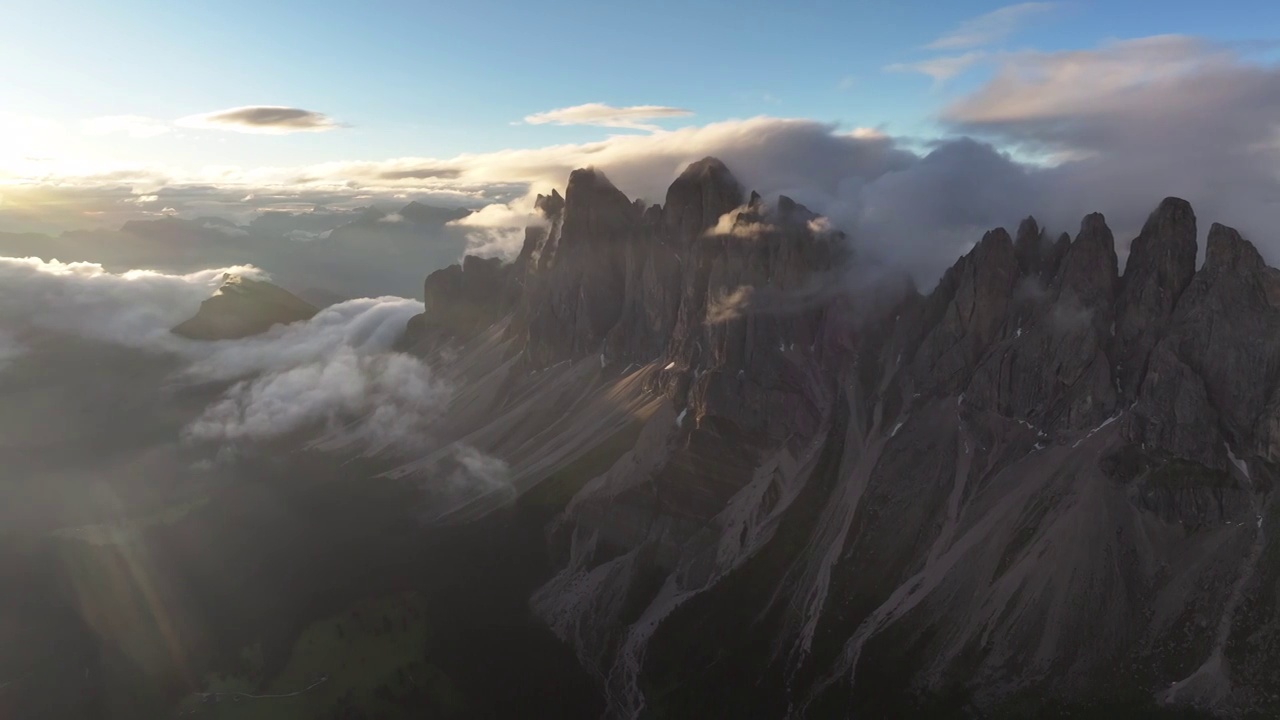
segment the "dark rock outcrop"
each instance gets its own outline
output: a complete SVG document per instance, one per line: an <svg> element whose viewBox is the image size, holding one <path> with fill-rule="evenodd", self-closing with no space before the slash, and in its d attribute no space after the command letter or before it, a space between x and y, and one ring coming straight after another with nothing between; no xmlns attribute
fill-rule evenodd
<svg viewBox="0 0 1280 720"><path fill-rule="evenodd" d="M399 349L409 349L422 344L437 344L451 339L468 338L495 323L512 309L516 296L512 287L512 268L498 258L483 258L468 255L461 263L430 273L424 284L424 313L411 318L405 333L399 342Z"/></svg>
<svg viewBox="0 0 1280 720"><path fill-rule="evenodd" d="M174 334L197 340L223 340L238 339L262 333L279 324L287 324L310 319L318 312L317 308L285 290L269 282L225 274L222 285L214 295L202 303L196 315L173 328Z"/></svg>

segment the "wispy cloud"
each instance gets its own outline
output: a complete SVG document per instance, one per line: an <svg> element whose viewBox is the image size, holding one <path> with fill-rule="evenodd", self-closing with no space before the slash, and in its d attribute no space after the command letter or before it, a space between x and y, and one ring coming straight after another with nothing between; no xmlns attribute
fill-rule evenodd
<svg viewBox="0 0 1280 720"><path fill-rule="evenodd" d="M1059 3L1051 2L1026 2L1000 8L996 10L965 21L925 46L927 49L951 51L988 46L1004 39L1011 35L1033 18L1043 15L1056 8Z"/></svg>
<svg viewBox="0 0 1280 720"><path fill-rule="evenodd" d="M669 106L647 105L616 107L601 103L589 103L570 107L555 109L526 116L523 122L534 125L549 124L566 126L573 125L583 125L651 131L661 129L657 126L642 121L692 116L692 112L688 110Z"/></svg>
<svg viewBox="0 0 1280 720"><path fill-rule="evenodd" d="M221 130L260 134L286 134L300 132L322 132L337 129L344 126L326 115L315 111L283 106L244 106L184 117L178 120L177 124L186 127Z"/></svg>
<svg viewBox="0 0 1280 720"><path fill-rule="evenodd" d="M893 72L913 72L926 75L933 79L935 83L944 83L965 71L988 56L984 51L972 51L958 55L938 57L927 60L909 63L896 63L886 66L885 70Z"/></svg>
<svg viewBox="0 0 1280 720"><path fill-rule="evenodd" d="M82 129L86 134L95 135L124 134L134 138L150 138L169 133L172 129L166 122L145 116L135 115L114 115L89 119L82 122Z"/></svg>

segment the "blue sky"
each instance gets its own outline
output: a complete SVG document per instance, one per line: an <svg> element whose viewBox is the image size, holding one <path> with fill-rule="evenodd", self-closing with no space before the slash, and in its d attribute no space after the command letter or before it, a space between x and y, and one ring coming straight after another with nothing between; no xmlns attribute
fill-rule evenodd
<svg viewBox="0 0 1280 720"><path fill-rule="evenodd" d="M595 127L521 124L532 113L591 102L622 106L649 104L687 108L693 116L659 122L666 126L766 115L879 127L894 135L936 135L933 118L944 102L980 84L988 71L981 61L942 83L923 74L886 68L970 53L1087 48L1115 39L1174 33L1230 42L1263 41L1260 30L1280 26L1280 3L1257 1L1206 4L1181 0L1100 2L1087 0L1042 4L984 41L931 50L925 46L1008 3L967 0L955 2L695 2L600 3L568 1L435 3L394 2L87 2L20 2L6 13L0 52L2 111L67 124L61 146L119 162L288 165L412 155L433 157L593 140L619 131ZM282 136L181 132L155 137L69 137L77 123L94 117L128 115L167 120L220 109L254 104L295 106L323 113L347 126L332 132Z"/></svg>
<svg viewBox="0 0 1280 720"><path fill-rule="evenodd" d="M784 193L829 216L837 226L880 243L884 254L930 272L986 230L1033 213L1066 230L1088 211L1106 211L1126 233L1165 195L1176 194L1246 229L1274 227L1280 193L1280 2L1249 0L1208 4L1186 0L895 1L699 2L372 2L354 3L207 1L24 2L6 10L0 42L0 231L56 232L73 228L117 228L131 218L214 215L242 222L265 210L345 209L419 201L485 210L467 218L482 247L508 252L531 220L534 194L562 187L572 168L599 167L629 196L657 202L683 166L707 154L721 157L744 183L768 196Z"/></svg>

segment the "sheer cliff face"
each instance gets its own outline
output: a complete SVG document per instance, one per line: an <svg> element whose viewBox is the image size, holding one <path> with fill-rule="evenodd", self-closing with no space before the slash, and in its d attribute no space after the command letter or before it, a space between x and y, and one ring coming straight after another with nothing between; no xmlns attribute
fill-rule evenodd
<svg viewBox="0 0 1280 720"><path fill-rule="evenodd" d="M462 372L477 389L466 394L467 441L511 463L518 492L534 492L547 477L573 496L547 530L561 569L532 599L534 608L608 688L611 715L687 714L716 707L718 714L823 717L862 709L915 707L939 696L995 711L1027 697L1095 704L1142 698L1153 703L1200 705L1228 714L1279 709L1280 569L1269 535L1276 512L1270 498L1280 454L1280 277L1236 231L1213 224L1203 265L1197 271L1197 218L1184 200L1163 200L1132 244L1122 273L1113 236L1101 214L1085 216L1076 235L1050 240L1030 217L1015 232L993 229L928 294L849 285L850 243L785 196L769 203L743 189L722 164L708 157L674 181L662 207L633 204L598 171L575 171L565 191L539 200L548 228L530 229L522 255L508 266L475 261L427 279L428 310L408 335L421 353L450 342L472 363L488 351L508 359Z"/></svg>

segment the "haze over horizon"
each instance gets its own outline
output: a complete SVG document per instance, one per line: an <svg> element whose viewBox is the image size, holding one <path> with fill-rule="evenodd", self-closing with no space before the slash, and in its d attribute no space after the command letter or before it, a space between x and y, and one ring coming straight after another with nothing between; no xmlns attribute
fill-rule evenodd
<svg viewBox="0 0 1280 720"><path fill-rule="evenodd" d="M573 168L596 165L631 197L657 202L682 167L704 155L720 156L746 185L768 196L785 193L827 215L875 257L903 266L926 283L989 229L1033 213L1051 230L1072 230L1082 213L1102 210L1125 242L1163 195L1184 196L1211 218L1228 217L1248 235L1262 229L1280 188L1275 171L1280 85L1275 39L1257 35L1280 10L1265 2L1242 2L1207 18L1195 2L1163 3L1158 14L1138 2L962 2L934 8L759 5L746 12L720 3L626 11L578 3L547 3L492 12L391 3L360 10L379 31L350 33L338 14L309 14L297 3L155 8L131 1L109 10L77 2L75 27L56 21L65 8L29 5L15 13L0 62L25 69L0 79L0 93L10 100L0 114L0 231L56 233L73 228L116 228L129 219L214 216L245 224L260 211L400 205L410 201L486 210L463 220L475 250L511 256L532 213L532 195L560 188ZM1259 237L1264 254L1274 261L1280 248ZM630 31L618 41L598 29L613 26ZM122 51L143 41L148 53Z"/></svg>

